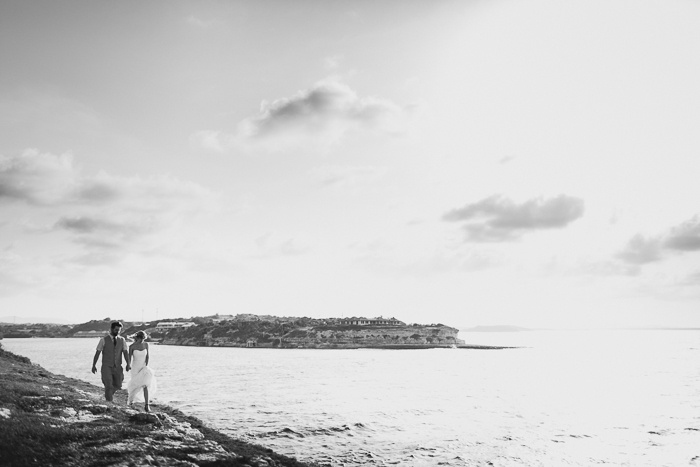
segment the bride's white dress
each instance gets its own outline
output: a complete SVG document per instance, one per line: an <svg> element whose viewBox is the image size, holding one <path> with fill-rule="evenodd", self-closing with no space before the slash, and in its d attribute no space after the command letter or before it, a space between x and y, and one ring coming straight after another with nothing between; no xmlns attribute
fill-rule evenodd
<svg viewBox="0 0 700 467"><path fill-rule="evenodd" d="M145 365L145 361L148 350L138 350L134 349L131 364L131 378L127 386L128 396L128 403L143 401L143 388L147 386L149 395L149 401L151 401L157 390L157 382L154 373L150 367Z"/></svg>

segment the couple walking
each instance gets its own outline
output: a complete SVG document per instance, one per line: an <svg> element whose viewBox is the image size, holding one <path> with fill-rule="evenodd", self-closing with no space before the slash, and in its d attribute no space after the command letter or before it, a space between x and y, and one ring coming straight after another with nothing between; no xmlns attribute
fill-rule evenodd
<svg viewBox="0 0 700 467"><path fill-rule="evenodd" d="M123 326L121 322L115 320L111 325L109 334L100 339L94 356L92 370L93 374L97 372L96 363L102 353L101 377L105 388L105 397L107 401L112 401L115 392L121 388L124 377L122 366L122 356L126 362L126 372L131 371L131 378L127 386L128 396L128 406L136 401L145 400L144 411L150 411L149 400L155 393L157 386L154 374L148 365L150 356L148 343L144 342L148 335L143 331L138 331L134 336L135 342L128 347L125 339L119 335Z"/></svg>

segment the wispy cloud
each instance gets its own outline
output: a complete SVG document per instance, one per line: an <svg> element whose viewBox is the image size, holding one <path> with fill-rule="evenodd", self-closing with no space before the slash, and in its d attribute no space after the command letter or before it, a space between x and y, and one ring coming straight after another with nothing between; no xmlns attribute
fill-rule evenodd
<svg viewBox="0 0 700 467"><path fill-rule="evenodd" d="M459 248L422 248L426 245L417 246L408 244L399 245L396 241L384 238L377 238L367 242L361 242L349 245L348 250L357 264L366 269L398 276L432 276L436 274L459 272L469 273L483 271L503 266L505 262L499 253L481 248L477 249L471 248L467 250Z"/></svg>
<svg viewBox="0 0 700 467"><path fill-rule="evenodd" d="M325 186L331 186L335 187L342 186L355 186L378 181L386 174L387 170L385 167L369 166L324 166L316 168L312 171L312 175Z"/></svg>
<svg viewBox="0 0 700 467"><path fill-rule="evenodd" d="M205 29L210 27L216 23L216 20L204 20L193 15L189 15L185 20L188 24L196 27Z"/></svg>
<svg viewBox="0 0 700 467"><path fill-rule="evenodd" d="M515 156L509 155L508 156L504 156L499 159L498 162L498 163L503 165L506 164L507 164L515 160L516 158Z"/></svg>
<svg viewBox="0 0 700 467"><path fill-rule="evenodd" d="M343 59L343 55L332 55L334 56L329 56L324 58L324 64L325 68L332 71L337 69L340 68L341 63Z"/></svg>
<svg viewBox="0 0 700 467"><path fill-rule="evenodd" d="M584 202L579 198L568 196L563 194L549 199L541 198L532 199L519 204L500 195L495 195L450 211L443 215L443 220L449 222L461 222L467 235L467 241L478 242L500 242L517 240L524 232L548 229L562 228L584 215Z"/></svg>
<svg viewBox="0 0 700 467"><path fill-rule="evenodd" d="M138 177L122 177L101 173L91 176L84 174L70 155L56 155L30 150L17 157L6 157L0 160L0 206L21 203L27 204L29 208L25 212L29 215L35 211L45 218L51 219L52 228L43 230L42 234L51 235L61 232L68 235L71 241L89 251L108 250L135 251L140 245L138 241L153 233L173 228L184 223L198 213L212 209L217 203L217 195L198 185L168 176Z"/></svg>
<svg viewBox="0 0 700 467"><path fill-rule="evenodd" d="M260 236L255 241L257 252L250 257L258 259L267 259L283 257L297 256L305 254L311 250L310 246L300 239L292 237L282 237L275 233L270 232Z"/></svg>
<svg viewBox="0 0 700 467"><path fill-rule="evenodd" d="M236 136L232 134L227 134L220 131L210 130L202 130L192 134L189 139L192 146L197 148L201 148L211 152L215 152L222 153L238 145Z"/></svg>
<svg viewBox="0 0 700 467"><path fill-rule="evenodd" d="M692 286L700 286L700 271L697 271L687 276L681 283L681 285Z"/></svg>
<svg viewBox="0 0 700 467"><path fill-rule="evenodd" d="M309 89L301 91L290 97L278 99L271 102L263 101L258 115L252 116L242 121L235 132L229 133L213 130L202 130L192 135L190 139L193 144L207 149L220 152L237 147L256 147L268 150L278 150L294 146L307 145L324 147L336 143L353 130L372 131L389 134L396 134L402 131L407 112L396 104L388 100L375 97L361 97L346 84L337 79L326 79L315 84Z"/></svg>

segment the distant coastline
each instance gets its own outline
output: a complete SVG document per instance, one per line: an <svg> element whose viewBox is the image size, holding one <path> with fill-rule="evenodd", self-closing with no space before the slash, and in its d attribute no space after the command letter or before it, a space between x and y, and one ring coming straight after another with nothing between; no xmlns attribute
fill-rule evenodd
<svg viewBox="0 0 700 467"><path fill-rule="evenodd" d="M376 348L397 349L458 348L466 343L457 337L460 330L440 323L426 324L407 324L395 318L375 317L324 318L292 317L265 315L239 314L235 315L216 315L183 319L169 319L147 322L131 322L120 320L123 324L122 334L127 337L139 331L147 331L151 341L169 345L293 349L298 348L341 349ZM0 335L4 334L8 337L68 337L97 339L107 333L112 319L108 317L102 320L95 320L73 326L49 324L0 324Z"/></svg>
<svg viewBox="0 0 700 467"><path fill-rule="evenodd" d="M470 344L457 336L460 332L473 336L479 333L524 333L540 331L700 331L699 327L638 327L553 329L549 328L530 328L513 325L480 325L460 329L439 323L435 324L407 324L395 318L327 318L323 319L244 314L232 315L216 315L138 322L117 319L124 324L122 333L127 339L138 331L146 331L149 335L149 342L167 345L272 348L358 349L363 348L404 349L459 348L467 349L504 348L500 346ZM84 338L97 339L108 333L112 318L105 318L78 324L35 323L12 323L0 321L0 338Z"/></svg>
<svg viewBox="0 0 700 467"><path fill-rule="evenodd" d="M517 326L509 325L482 325L465 329L461 329L461 331L466 332L516 332L531 331L532 329Z"/></svg>

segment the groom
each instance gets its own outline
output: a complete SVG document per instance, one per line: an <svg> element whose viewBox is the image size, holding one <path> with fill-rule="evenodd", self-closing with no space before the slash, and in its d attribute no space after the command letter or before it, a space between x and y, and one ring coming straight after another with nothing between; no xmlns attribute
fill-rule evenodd
<svg viewBox="0 0 700 467"><path fill-rule="evenodd" d="M97 373L96 364L101 353L103 353L102 359L101 372L102 381L105 387L105 397L107 401L112 401L114 393L121 388L124 377L122 366L122 355L126 361L126 372L131 369L126 341L123 337L119 336L122 328L122 323L118 321L113 321L111 325L109 334L100 339L93 359L92 374Z"/></svg>

